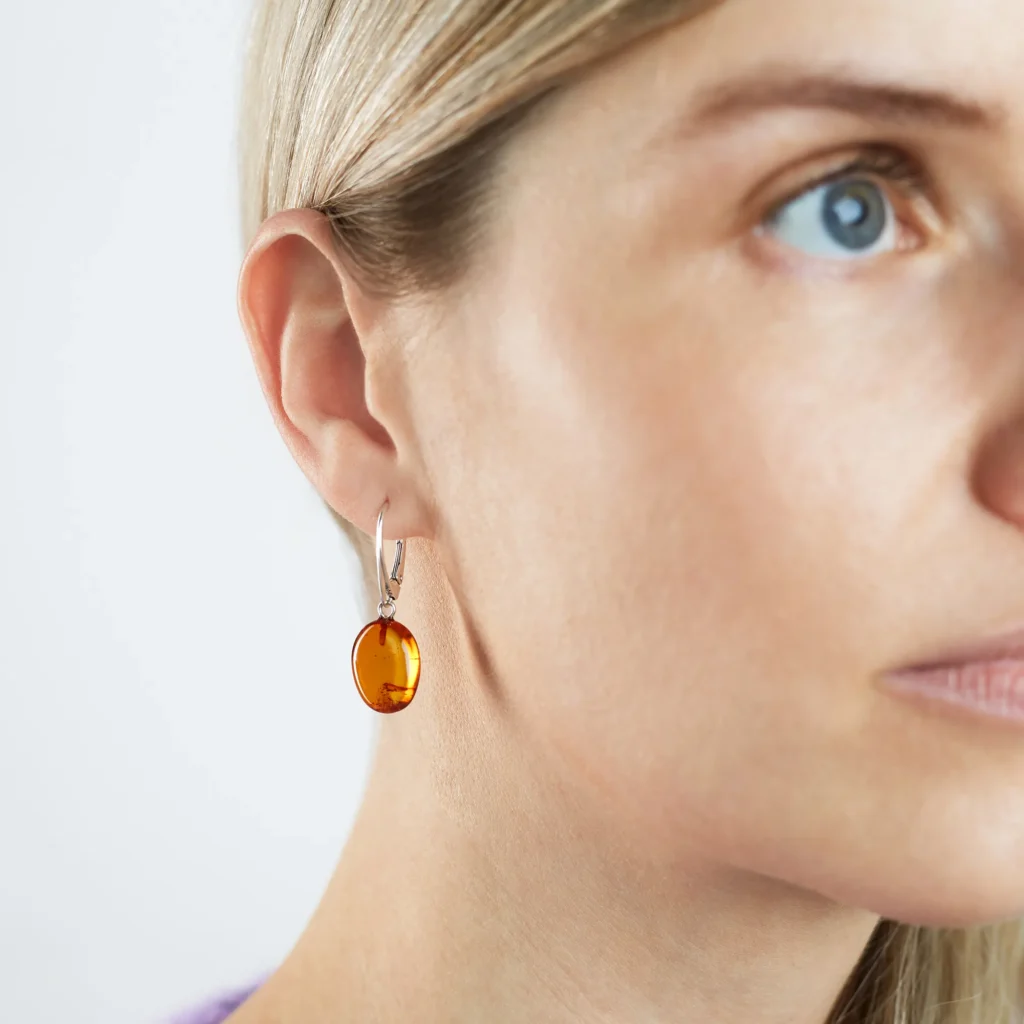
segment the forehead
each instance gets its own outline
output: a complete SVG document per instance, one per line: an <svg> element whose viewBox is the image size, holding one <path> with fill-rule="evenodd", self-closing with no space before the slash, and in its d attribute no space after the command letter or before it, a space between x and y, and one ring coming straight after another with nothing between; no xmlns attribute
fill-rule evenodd
<svg viewBox="0 0 1024 1024"><path fill-rule="evenodd" d="M773 60L795 63L813 60L874 70L879 75L912 75L917 79L941 79L944 85L954 82L992 94L1018 87L1024 75L1024 4L1019 0L726 0L693 22L668 33L662 41L666 52L682 46L705 75L725 62L740 63Z"/></svg>
<svg viewBox="0 0 1024 1024"><path fill-rule="evenodd" d="M650 143L676 139L692 126L691 119L717 90L743 85L765 81L828 77L919 95L939 95L992 114L1004 142L1012 138L1016 148L1024 136L1024 0L722 0L695 17L682 21L613 56L563 94L557 130L546 134L532 152L540 160L548 158L568 173L564 162L575 153L572 174L613 174L613 166L578 168L588 145L616 155L615 165L620 173L636 153L650 155ZM974 134L971 145L995 141L995 132Z"/></svg>

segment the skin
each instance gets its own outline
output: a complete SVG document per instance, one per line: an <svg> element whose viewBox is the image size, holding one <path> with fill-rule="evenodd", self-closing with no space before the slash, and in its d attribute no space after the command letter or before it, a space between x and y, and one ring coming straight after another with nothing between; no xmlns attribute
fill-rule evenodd
<svg viewBox="0 0 1024 1024"><path fill-rule="evenodd" d="M321 904L291 954L231 1024L380 1022L816 1024L822 1022L879 918L959 928L1024 914L1024 742L1019 728L890 692L883 675L960 642L1024 623L1024 61L1024 10L1017 0L773 0L730 0L709 14L656 35L581 78L505 154L489 229L467 277L445 294L385 300L360 289L317 212L288 210L265 222L241 267L238 305L271 412L298 463L328 502L372 536L386 496L385 537L409 542L397 616L420 640L424 674L411 707L384 719L366 798ZM882 182L902 225L898 249L854 260L811 256L763 228L769 209L869 143L913 151L936 188L911 197ZM994 125L915 115L908 105L873 111L788 105L694 119L709 91L769 69L950 93L990 110Z"/></svg>

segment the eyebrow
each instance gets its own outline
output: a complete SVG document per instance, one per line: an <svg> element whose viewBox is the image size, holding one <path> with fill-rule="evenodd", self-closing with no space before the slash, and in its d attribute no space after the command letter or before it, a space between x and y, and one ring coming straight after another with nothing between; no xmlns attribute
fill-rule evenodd
<svg viewBox="0 0 1024 1024"><path fill-rule="evenodd" d="M745 115L780 108L833 109L872 119L904 124L920 124L933 127L996 130L1005 124L1009 116L1004 108L958 97L942 91L912 88L890 83L866 81L841 74L795 72L784 69L773 69L711 87L698 96L694 111L686 120L683 130L686 134L717 124L733 121Z"/></svg>

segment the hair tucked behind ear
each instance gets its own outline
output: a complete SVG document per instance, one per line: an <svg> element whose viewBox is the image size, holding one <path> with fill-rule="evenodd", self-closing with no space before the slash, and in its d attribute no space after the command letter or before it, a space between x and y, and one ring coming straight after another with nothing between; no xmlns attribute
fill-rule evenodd
<svg viewBox="0 0 1024 1024"><path fill-rule="evenodd" d="M384 293L439 289L456 282L471 258L486 211L495 160L520 126L568 80L650 32L701 13L719 0L256 0L245 59L239 141L243 244L246 249L263 221L278 210L300 207L316 208L331 219L339 249L367 287ZM1024 923L1018 920L972 929L920 928L882 919L825 1024L1021 1024ZM373 539L330 510L352 544L363 570L363 599L368 617L376 614L376 575Z"/></svg>
<svg viewBox="0 0 1024 1024"><path fill-rule="evenodd" d="M338 245L365 288L381 293L439 289L456 281L470 259L486 209L491 173L504 141L568 78L652 31L717 4L718 0L347 0L256 0L246 49L239 142L243 243L247 248L262 221L280 209L316 208L330 218ZM377 602L374 540L329 510L349 538L362 566L364 607L372 616Z"/></svg>

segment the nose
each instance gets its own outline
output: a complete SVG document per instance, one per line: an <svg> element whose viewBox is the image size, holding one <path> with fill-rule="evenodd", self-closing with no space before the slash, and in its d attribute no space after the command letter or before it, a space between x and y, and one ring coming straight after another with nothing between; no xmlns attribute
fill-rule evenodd
<svg viewBox="0 0 1024 1024"><path fill-rule="evenodd" d="M1017 527L1024 528L1024 417L1019 417L999 427L990 434L975 463L974 489L978 498L994 513Z"/></svg>

